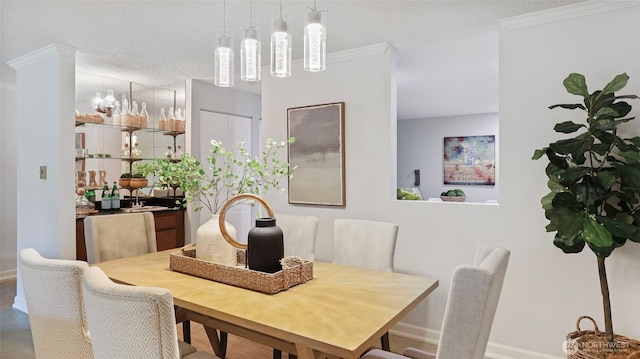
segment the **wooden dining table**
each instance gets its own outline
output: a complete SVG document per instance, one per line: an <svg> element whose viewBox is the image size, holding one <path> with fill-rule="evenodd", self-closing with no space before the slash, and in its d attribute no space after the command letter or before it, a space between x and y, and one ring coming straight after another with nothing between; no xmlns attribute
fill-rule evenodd
<svg viewBox="0 0 640 359"><path fill-rule="evenodd" d="M438 280L430 278L393 272L382 272L321 262L313 262L313 279L284 291L270 295L221 283L169 270L170 254L178 250L174 249L160 252L96 263L112 280L130 285L168 288L173 296L175 305L185 309L188 319L204 325L215 352L220 355L220 342L215 330L239 336L297 356L301 359L308 359L320 357L357 359L378 342L380 338L438 286Z"/></svg>

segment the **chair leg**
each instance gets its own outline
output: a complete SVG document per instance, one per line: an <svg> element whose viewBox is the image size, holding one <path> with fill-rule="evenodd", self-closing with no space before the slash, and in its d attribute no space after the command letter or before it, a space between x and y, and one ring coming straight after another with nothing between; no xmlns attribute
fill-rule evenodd
<svg viewBox="0 0 640 359"><path fill-rule="evenodd" d="M289 354L288 357L290 359L297 359L297 356L292 354Z"/></svg>
<svg viewBox="0 0 640 359"><path fill-rule="evenodd" d="M183 341L189 344L191 344L191 334L190 321L185 321L182 323L183 333Z"/></svg>
<svg viewBox="0 0 640 359"><path fill-rule="evenodd" d="M273 359L281 359L282 357L282 353L281 351L277 349L273 349Z"/></svg>
<svg viewBox="0 0 640 359"><path fill-rule="evenodd" d="M381 338L381 346L384 351L390 351L389 333L387 331Z"/></svg>

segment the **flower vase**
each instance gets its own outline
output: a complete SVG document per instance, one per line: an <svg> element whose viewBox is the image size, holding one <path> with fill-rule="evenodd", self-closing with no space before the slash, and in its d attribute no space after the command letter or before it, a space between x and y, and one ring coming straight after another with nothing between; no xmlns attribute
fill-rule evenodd
<svg viewBox="0 0 640 359"><path fill-rule="evenodd" d="M233 266L237 266L237 249L228 243L221 233L219 223L219 215L214 214L210 219L199 227L196 232L196 258L222 265ZM236 235L236 229L229 223L225 221L226 230L234 239Z"/></svg>

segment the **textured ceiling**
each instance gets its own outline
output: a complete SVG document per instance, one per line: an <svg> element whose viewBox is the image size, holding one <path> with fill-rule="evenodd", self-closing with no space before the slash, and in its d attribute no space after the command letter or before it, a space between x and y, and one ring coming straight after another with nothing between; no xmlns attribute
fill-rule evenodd
<svg viewBox="0 0 640 359"><path fill-rule="evenodd" d="M398 50L398 118L403 119L498 111L498 56L497 23L499 19L575 3L582 0L556 1L481 1L477 0L455 1L323 1L317 1L318 8L328 11L322 15L328 32L327 48L330 53L383 42L392 43ZM152 85L164 85L190 78L212 80L216 29L222 28L224 2L218 1L14 1L1 0L1 58L3 65L7 61L54 42L59 42L78 48L77 65L79 70ZM283 12L290 17L289 28L293 38L293 59L302 58L302 29L308 8L312 0L282 2ZM263 65L268 65L270 17L279 9L279 2L254 0L253 16L261 26L262 55ZM250 1L228 0L226 4L226 26L234 31L236 48L241 21L249 19ZM260 93L260 84L243 83L237 75L236 88Z"/></svg>

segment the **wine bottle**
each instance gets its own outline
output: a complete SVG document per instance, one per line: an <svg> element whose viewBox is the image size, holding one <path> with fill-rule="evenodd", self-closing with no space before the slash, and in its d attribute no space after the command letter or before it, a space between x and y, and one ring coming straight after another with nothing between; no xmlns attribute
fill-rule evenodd
<svg viewBox="0 0 640 359"><path fill-rule="evenodd" d="M101 202L101 210L106 211L112 210L111 209L111 204L110 191L108 186L106 182L105 182L102 193Z"/></svg>
<svg viewBox="0 0 640 359"><path fill-rule="evenodd" d="M92 202L96 201L95 200L95 191L94 189L90 189L86 191L85 195L88 200Z"/></svg>
<svg viewBox="0 0 640 359"><path fill-rule="evenodd" d="M119 210L120 208L120 197L118 188L116 182L114 182L113 187L111 193L111 209L115 210Z"/></svg>

